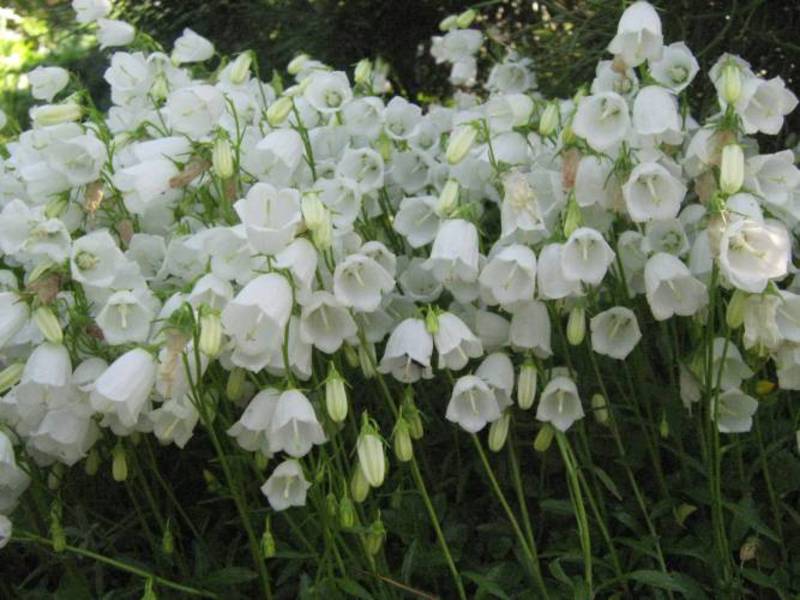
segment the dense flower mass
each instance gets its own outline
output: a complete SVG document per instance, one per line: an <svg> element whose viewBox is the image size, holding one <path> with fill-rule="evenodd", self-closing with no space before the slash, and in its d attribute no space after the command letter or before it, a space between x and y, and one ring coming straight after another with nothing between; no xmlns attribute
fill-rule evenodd
<svg viewBox="0 0 800 600"><path fill-rule="evenodd" d="M0 167L0 343L5 369L0 375L0 548L8 541L12 511L31 480L22 464L70 466L93 457L99 440L109 447L140 433L183 448L199 428L212 426L218 402L237 402L226 433L244 451L279 460L261 489L275 512L303 504L320 477L303 458L334 439L349 414L363 419L353 456L352 499L383 483L389 465L379 424L367 416L365 398L348 398L347 372L373 380L376 398L396 379L394 445L399 461L408 461L421 434L413 387L437 378L450 390L431 419L447 419L471 434L490 429L490 446L502 448L513 413L534 408L542 438L566 432L590 411L603 423L615 398L593 397L596 373L589 364L574 364L565 353L574 345L618 361L649 360L639 349L642 338L680 329L682 342L657 369L679 373L680 395L688 411L699 402L719 433L747 432L753 424L755 372L773 363L782 389L800 389L800 286L792 259L800 212L800 174L790 152L760 154L754 134L776 134L798 100L780 78L764 79L741 58L723 54L709 74L719 94L719 110L698 121L682 92L700 75L692 50L680 42L665 46L659 16L647 2L636 2L625 13L593 82L570 99L547 99L537 92L532 63L512 53L492 67L484 86L479 86L479 51L485 39L466 16L446 22L431 51L462 90L449 105L419 106L401 97L387 97L386 71L364 60L350 76L303 55L291 63L289 85L259 80L249 51L223 61L211 74L202 65L216 55L212 43L187 28L169 53L146 50L127 23L108 19L108 2L74 0L79 22L97 22L101 45L113 49L105 76L113 104L105 115L96 111L58 66L31 71L32 127L7 145Z"/></svg>

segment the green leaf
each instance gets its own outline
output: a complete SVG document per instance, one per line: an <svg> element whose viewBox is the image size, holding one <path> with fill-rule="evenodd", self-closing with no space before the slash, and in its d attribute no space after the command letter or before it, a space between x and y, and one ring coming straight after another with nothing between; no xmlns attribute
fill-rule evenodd
<svg viewBox="0 0 800 600"><path fill-rule="evenodd" d="M216 587L222 587L231 586L248 582L257 578L257 574L251 570L241 567L227 567L215 571L200 579L201 586Z"/></svg>
<svg viewBox="0 0 800 600"><path fill-rule="evenodd" d="M735 504L727 502L723 502L723 506L733 513L736 518L740 520L747 526L754 531L770 539L778 544L782 543L780 537L762 521L754 504L752 498L745 497L739 502Z"/></svg>
<svg viewBox="0 0 800 600"><path fill-rule="evenodd" d="M651 570L637 570L626 575L625 578L650 587L671 591L680 592L686 595L692 594L683 584L670 574L659 571Z"/></svg>
<svg viewBox="0 0 800 600"><path fill-rule="evenodd" d="M482 592L487 593L492 596L504 600L511 600L511 598L507 595L499 584L476 572L467 571L462 573L463 576L471 580L478 585L478 589L475 594L476 598Z"/></svg>
<svg viewBox="0 0 800 600"><path fill-rule="evenodd" d="M360 598L364 600L373 600L373 595L368 592L365 588L353 580L342 578L336 580L336 585L344 592L350 596L356 598Z"/></svg>
<svg viewBox="0 0 800 600"><path fill-rule="evenodd" d="M594 466L594 471L602 483L617 500L622 501L623 499L616 485L607 473L602 469L598 466Z"/></svg>

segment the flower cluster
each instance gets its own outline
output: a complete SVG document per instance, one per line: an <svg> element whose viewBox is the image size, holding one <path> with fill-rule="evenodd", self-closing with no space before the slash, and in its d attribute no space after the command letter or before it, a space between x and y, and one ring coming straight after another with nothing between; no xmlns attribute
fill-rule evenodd
<svg viewBox="0 0 800 600"><path fill-rule="evenodd" d="M33 127L8 144L0 166L0 344L6 368L0 374L0 514L9 515L30 479L18 461L72 466L97 452L97 442L150 433L164 444L186 445L199 425L213 423L219 402L235 402L237 418L226 432L245 451L280 459L261 489L275 511L303 504L312 479L302 457L331 439L348 416L362 419L351 488L356 501L383 482L387 465L380 425L346 392L349 377L372 378L377 395L394 378L394 449L399 461L408 461L423 430L412 390L423 380L440 378L451 390L438 415L474 434L489 426L491 447L502 447L512 412L533 409L545 432L566 431L587 413L595 374L588 366L569 362L568 349L585 344L595 354L626 362L644 338L680 329L683 341L672 365L686 409L701 401L720 432L748 432L756 408L754 375L773 364L781 388L800 389L800 283L793 277L792 244L800 219L800 174L791 151L761 154L754 134L777 134L797 100L780 78L765 79L739 57L723 54L708 74L718 92L719 110L700 121L693 117L685 90L699 74L698 62L684 43L664 44L659 16L649 4L638 1L627 9L590 86L561 101L538 94L531 64L513 53L492 67L485 86L478 89L478 51L485 40L467 13L446 21L431 50L437 62L451 63L453 83L474 89L448 105L422 107L402 97L386 97L386 69L362 60L350 77L304 55L288 65L292 85L259 80L250 51L206 69L216 55L213 44L187 28L170 54L154 49L125 22L110 20L108 0L73 0L80 23L96 23L101 48L114 48L105 75L114 105L103 115L60 67L39 68L29 74L33 96L42 102L29 111ZM592 396L591 411L601 421L612 398ZM8 539L8 520L0 515L0 546Z"/></svg>

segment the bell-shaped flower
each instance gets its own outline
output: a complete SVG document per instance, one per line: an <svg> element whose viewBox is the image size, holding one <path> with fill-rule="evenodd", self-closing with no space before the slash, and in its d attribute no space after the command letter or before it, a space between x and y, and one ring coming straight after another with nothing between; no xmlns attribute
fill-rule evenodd
<svg viewBox="0 0 800 600"><path fill-rule="evenodd" d="M307 493L311 485L306 479L299 461L287 459L275 468L271 475L261 488L261 492L266 496L272 509L276 511L282 511L293 506L305 506Z"/></svg>
<svg viewBox="0 0 800 600"><path fill-rule="evenodd" d="M392 138L399 141L407 140L417 134L422 119L420 107L399 96L391 99L387 105L384 112L384 129L387 135Z"/></svg>
<svg viewBox="0 0 800 600"><path fill-rule="evenodd" d="M466 432L475 433L481 430L489 423L495 421L501 417L501 410L494 393L487 383L479 377L472 375L459 377L455 384L445 414L447 420L459 424Z"/></svg>
<svg viewBox="0 0 800 600"><path fill-rule="evenodd" d="M537 408L536 416L537 420L548 423L560 431L565 433L574 422L584 417L584 412L577 388L573 380L566 376L558 376L551 379L545 387L541 395Z"/></svg>
<svg viewBox="0 0 800 600"><path fill-rule="evenodd" d="M113 178L113 184L122 193L125 206L131 213L138 215L144 215L149 209L162 203L167 203L179 197L181 190L170 187L170 180L178 174L178 168L172 161L166 158L156 158L117 170Z"/></svg>
<svg viewBox="0 0 800 600"><path fill-rule="evenodd" d="M790 204L796 190L800 184L800 170L794 165L794 154L790 149L775 153L752 156L746 161L745 184L754 194L761 197L770 207L785 208Z"/></svg>
<svg viewBox="0 0 800 600"><path fill-rule="evenodd" d="M380 188L384 183L384 163L380 154L370 148L346 149L335 169L335 176L348 178L358 183L359 191L363 194L367 194Z"/></svg>
<svg viewBox="0 0 800 600"><path fill-rule="evenodd" d="M27 73L27 78L31 88L31 95L38 100L43 100L47 102L52 102L53 98L69 83L69 72L60 67L50 67L40 66Z"/></svg>
<svg viewBox="0 0 800 600"><path fill-rule="evenodd" d="M337 112L352 99L353 94L346 74L340 71L316 71L309 77L310 81L305 88L304 97L316 110L324 114L332 114Z"/></svg>
<svg viewBox="0 0 800 600"><path fill-rule="evenodd" d="M563 249L563 244L547 244L541 249L537 267L537 280L538 294L541 299L552 300L581 295L581 285L579 280L570 280L565 277L561 264Z"/></svg>
<svg viewBox="0 0 800 600"><path fill-rule="evenodd" d="M510 327L510 344L516 349L532 350L539 358L547 358L552 354L551 345L551 324L546 305L536 299L515 305Z"/></svg>
<svg viewBox="0 0 800 600"><path fill-rule="evenodd" d="M613 164L611 160L600 156L586 155L581 158L575 174L575 184L574 188L575 198L579 206L584 207L596 205L606 208L613 206L616 202L617 198L621 195L619 182L613 171Z"/></svg>
<svg viewBox="0 0 800 600"><path fill-rule="evenodd" d="M444 312L437 316L438 326L433 335L434 342L438 355L438 369L460 370L465 367L469 359L480 357L483 353L483 347L481 342L461 319L449 312Z"/></svg>
<svg viewBox="0 0 800 600"><path fill-rule="evenodd" d="M716 387L719 378L719 387L723 390L738 388L744 380L749 379L754 373L748 366L735 344L720 337L714 339L712 347L712 386ZM705 369L704 364L700 364L694 371L705 386Z"/></svg>
<svg viewBox="0 0 800 600"><path fill-rule="evenodd" d="M288 327L288 356L284 356L282 347L277 348L268 354L267 361L263 368L270 374L274 376L286 376L287 370L287 357L288 359L288 367L299 380L306 381L312 377L312 345L303 341L299 332L300 328L300 318L296 316L291 316ZM259 367L255 366L245 367L257 371Z"/></svg>
<svg viewBox="0 0 800 600"><path fill-rule="evenodd" d="M250 452L260 452L265 456L270 457L271 453L269 449L269 433L273 415L281 392L273 388L266 388L254 396L238 421L227 430L228 435L234 437L241 448Z"/></svg>
<svg viewBox="0 0 800 600"><path fill-rule="evenodd" d="M665 168L658 163L646 162L636 166L631 173L628 180L622 187L623 195L629 216L634 222L639 223L655 220L664 220L676 217L680 211L681 205L686 194L686 187L684 183L675 177Z"/></svg>
<svg viewBox="0 0 800 600"><path fill-rule="evenodd" d="M153 425L153 433L162 445L173 443L179 448L183 449L193 435L195 427L199 420L199 413L188 396L177 398L172 398L163 403L160 407L150 412L148 416Z"/></svg>
<svg viewBox="0 0 800 600"><path fill-rule="evenodd" d="M716 399L711 416L716 422L718 430L722 433L745 433L752 429L753 417L758 407L758 401L738 389L733 388L721 393Z"/></svg>
<svg viewBox="0 0 800 600"><path fill-rule="evenodd" d="M163 110L168 125L173 131L196 139L209 133L217 124L225 109L225 99L221 91L211 85L197 84L178 89L170 93Z"/></svg>
<svg viewBox="0 0 800 600"><path fill-rule="evenodd" d="M395 284L393 276L375 260L363 254L351 254L337 264L334 274L333 283L333 291L338 301L343 305L362 312L372 312L378 308L384 295L393 289Z"/></svg>
<svg viewBox="0 0 800 600"><path fill-rule="evenodd" d="M440 295L443 289L442 284L435 279L431 272L422 267L424 260L419 257L413 257L398 278L399 285L405 295L416 302L430 303L435 301Z"/></svg>
<svg viewBox="0 0 800 600"><path fill-rule="evenodd" d="M743 311L743 320L744 330L743 341L745 349L754 349L760 353L776 350L784 338L778 324L778 310L783 301L780 296L771 294L754 294L748 296L744 302Z"/></svg>
<svg viewBox="0 0 800 600"><path fill-rule="evenodd" d="M526 246L519 244L514 244L501 248L493 254L483 268L479 277L479 281L483 289L487 303L492 304L498 303L507 306L519 301L527 301L533 299L536 283L536 269L537 265L535 253Z"/></svg>
<svg viewBox="0 0 800 600"><path fill-rule="evenodd" d="M96 321L102 332L106 342L112 345L135 342L143 342L147 339L155 313L139 294L130 290L123 290L112 293L97 316Z"/></svg>
<svg viewBox="0 0 800 600"><path fill-rule="evenodd" d="M301 392L295 389L282 392L276 403L270 424L268 439L271 454L284 451L291 456L297 458L304 456L311 450L312 446L322 444L327 440L309 399Z"/></svg>
<svg viewBox="0 0 800 600"><path fill-rule="evenodd" d="M499 407L502 410L513 404L512 398L514 386L514 367L508 355L502 352L494 352L486 357L481 363L475 373L475 375L487 383L494 393Z"/></svg>
<svg viewBox="0 0 800 600"><path fill-rule="evenodd" d="M404 198L401 203L393 221L393 228L404 237L412 248L418 248L433 242L440 227L440 219L437 213L437 198L433 196L417 196Z"/></svg>
<svg viewBox="0 0 800 600"><path fill-rule="evenodd" d="M783 126L784 118L797 107L798 100L795 94L786 88L785 82L779 77L768 80L753 77L746 80L742 85L742 95L736 105L737 112L741 118L743 130L748 134L760 132L770 135L777 135Z"/></svg>
<svg viewBox="0 0 800 600"><path fill-rule="evenodd" d="M421 319L409 318L401 322L391 333L379 366L379 372L384 373L390 373L398 380L405 383L414 383L422 377L428 379L432 377L431 358L433 347L433 340L426 328L425 322Z"/></svg>
<svg viewBox="0 0 800 600"><path fill-rule="evenodd" d="M17 293L9 291L5 292L0 292L0 349L4 348L29 321L30 315L30 310L28 306Z"/></svg>
<svg viewBox="0 0 800 600"><path fill-rule="evenodd" d="M629 6L623 13L619 21L616 34L608 46L608 51L621 57L625 64L632 67L642 64L645 60L656 61L662 57L663 39L661 21L654 7L646 1L640 0Z"/></svg>
<svg viewBox="0 0 800 600"><path fill-rule="evenodd" d="M94 231L73 241L70 262L70 267L72 278L80 283L92 285L98 287L107 287L111 285L118 270L125 260L125 256L107 230Z"/></svg>
<svg viewBox="0 0 800 600"><path fill-rule="evenodd" d="M778 351L775 360L779 386L785 390L800 390L800 345L794 344L784 344Z"/></svg>
<svg viewBox="0 0 800 600"><path fill-rule="evenodd" d="M143 349L137 348L127 352L114 361L98 378L90 395L90 402L95 411L114 417L125 427L131 428L135 426L153 388L155 382L157 365L153 356Z"/></svg>
<svg viewBox="0 0 800 600"><path fill-rule="evenodd" d="M99 436L99 430L95 422L92 418L91 409L85 405L77 403L73 403L48 411L36 429L29 435L28 442L29 449L46 456L68 466L72 466L80 460L85 457Z"/></svg>
<svg viewBox="0 0 800 600"><path fill-rule="evenodd" d="M324 291L318 291L311 294L310 298L303 307L300 319L300 336L303 342L312 344L324 352L329 353L336 352L346 340L354 341L358 330L356 324L349 312L334 295Z"/></svg>
<svg viewBox="0 0 800 600"><path fill-rule="evenodd" d="M42 410L63 405L70 400L69 391L72 373L72 363L65 345L45 342L36 347L30 354L25 364L20 383L16 386L16 393L17 401L32 413L37 410Z"/></svg>
<svg viewBox="0 0 800 600"><path fill-rule="evenodd" d="M30 482L30 478L24 470L17 465L12 442L4 432L0 430L0 514L10 514L17 503L18 498L24 493Z"/></svg>
<svg viewBox="0 0 800 600"><path fill-rule="evenodd" d="M614 252L604 239L601 233L594 229L587 227L580 227L571 234L561 250L560 265L564 278L569 281L577 281L592 285L600 284L615 256ZM540 258L540 264L544 263Z"/></svg>
<svg viewBox="0 0 800 600"><path fill-rule="evenodd" d="M221 315L225 330L245 352L254 353L269 351L279 348L282 342L284 330L292 310L292 289L286 278L277 274L271 273L258 276L247 284L226 306Z"/></svg>
<svg viewBox="0 0 800 600"><path fill-rule="evenodd" d="M664 47L661 59L649 62L650 75L661 85L671 89L676 93L683 91L693 80L699 71L699 65L693 54L684 42L676 42Z"/></svg>
<svg viewBox="0 0 800 600"><path fill-rule="evenodd" d="M633 125L636 133L642 136L652 136L670 143L679 143L682 138L682 124L678 109L677 100L673 93L658 85L650 85L641 89L636 96L633 106Z"/></svg>
<svg viewBox="0 0 800 600"><path fill-rule="evenodd" d="M590 322L592 348L595 352L621 360L626 358L638 343L642 336L636 317L632 310L625 307L617 306L602 312L593 317Z"/></svg>
<svg viewBox="0 0 800 600"><path fill-rule="evenodd" d="M672 219L652 221L647 222L645 229L645 236L642 242L642 250L648 253L654 253L663 252L677 256L682 256L688 253L690 249L689 241L681 219Z"/></svg>
<svg viewBox="0 0 800 600"><path fill-rule="evenodd" d="M97 20L98 28L96 34L101 50L110 47L126 46L130 44L134 41L136 31L134 27L125 21L119 20L101 18Z"/></svg>
<svg viewBox="0 0 800 600"><path fill-rule="evenodd" d="M749 218L730 221L722 234L719 245L719 263L721 271L732 285L745 292L756 293L763 292L769 281L783 278L787 274L791 257L791 244L788 233L784 225L777 221L759 222Z"/></svg>
<svg viewBox="0 0 800 600"><path fill-rule="evenodd" d="M687 266L679 259L673 255L661 252L656 254L649 259L645 267L644 275L647 301L656 320L666 320L674 315L691 316L698 312L709 301L706 286L701 282L692 276Z"/></svg>
<svg viewBox="0 0 800 600"><path fill-rule="evenodd" d="M104 17L112 10L111 0L72 0L72 7L76 14L75 18L78 23L85 24L93 22L100 18Z"/></svg>
<svg viewBox="0 0 800 600"><path fill-rule="evenodd" d="M516 170L511 170L504 175L503 180L504 195L501 207L501 228L503 237L508 237L518 233L524 241L534 242L547 236L547 228L543 208L540 204L538 195L534 190L530 175Z"/></svg>
<svg viewBox="0 0 800 600"><path fill-rule="evenodd" d="M581 98L572 125L575 134L585 139L588 144L595 150L601 152L616 145L625 139L629 132L631 123L628 106L624 98L615 92L603 92Z"/></svg>
<svg viewBox="0 0 800 600"><path fill-rule="evenodd" d="M211 58L214 54L214 46L210 41L199 35L189 28L185 28L180 36L174 43L172 55L172 59L176 64L202 62Z"/></svg>
<svg viewBox="0 0 800 600"><path fill-rule="evenodd" d="M288 173L294 172L304 157L304 145L299 133L293 129L278 129L267 134L256 146L258 157L260 161L267 165L281 167Z"/></svg>
<svg viewBox="0 0 800 600"><path fill-rule="evenodd" d="M258 252L270 255L277 254L290 243L298 231L302 221L299 191L287 188L278 190L269 184L258 182L249 190L244 198L237 201L234 207L244 225L250 245Z"/></svg>
<svg viewBox="0 0 800 600"><path fill-rule="evenodd" d="M12 537L13 531L13 524L9 518L4 515L0 514L0 550L6 547L10 541Z"/></svg>
<svg viewBox="0 0 800 600"><path fill-rule="evenodd" d="M479 257L478 233L475 225L462 219L452 219L442 222L433 244L430 256L425 265L441 283L451 278L467 282L475 281L478 277Z"/></svg>
<svg viewBox="0 0 800 600"><path fill-rule="evenodd" d="M781 302L778 304L775 318L777 326L783 339L795 343L800 343L800 295L788 291L780 290L780 296Z"/></svg>
<svg viewBox="0 0 800 600"><path fill-rule="evenodd" d="M103 142L93 135L85 134L65 140L57 140L50 144L44 152L48 166L61 175L74 187L87 184L97 180L107 159L107 151Z"/></svg>

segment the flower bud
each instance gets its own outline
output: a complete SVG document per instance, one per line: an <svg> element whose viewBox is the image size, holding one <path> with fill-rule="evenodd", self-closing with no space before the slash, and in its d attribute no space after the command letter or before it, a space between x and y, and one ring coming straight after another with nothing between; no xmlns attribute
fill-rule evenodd
<svg viewBox="0 0 800 600"><path fill-rule="evenodd" d="M345 419L348 413L348 400L346 392L344 380L332 364L331 371L325 383L325 400L327 413L333 422L340 423Z"/></svg>
<svg viewBox="0 0 800 600"><path fill-rule="evenodd" d="M726 325L732 330L738 329L744 322L744 315L748 297L749 296L746 292L736 289L733 293L729 302L726 308Z"/></svg>
<svg viewBox="0 0 800 600"><path fill-rule="evenodd" d="M306 63L311 59L307 54L299 54L292 59L287 66L287 72L291 75L296 75L301 72Z"/></svg>
<svg viewBox="0 0 800 600"><path fill-rule="evenodd" d="M284 95L276 100L267 108L266 117L269 124L273 127L280 125L288 116L292 110L293 106L293 101L291 97Z"/></svg>
<svg viewBox="0 0 800 600"><path fill-rule="evenodd" d="M47 203L45 207L45 216L48 218L59 218L65 211L69 203L69 198L65 195L58 195Z"/></svg>
<svg viewBox="0 0 800 600"><path fill-rule="evenodd" d="M90 451L87 457L84 465L84 469L85 473L89 476L93 476L97 474L101 461L100 453L93 447Z"/></svg>
<svg viewBox="0 0 800 600"><path fill-rule="evenodd" d="M394 431L394 435L393 444L395 455L400 462L409 462L413 457L413 445L409 431L409 426L404 418L400 416Z"/></svg>
<svg viewBox="0 0 800 600"><path fill-rule="evenodd" d="M231 67L230 78L231 83L238 85L244 83L248 75L253 59L253 55L249 50L238 55Z"/></svg>
<svg viewBox="0 0 800 600"><path fill-rule="evenodd" d="M498 420L491 423L488 438L488 445L490 450L494 452L499 452L505 445L508 435L511 417L510 412L505 411Z"/></svg>
<svg viewBox="0 0 800 600"><path fill-rule="evenodd" d="M661 418L659 424L659 433L661 438L665 439L669 437L669 424L666 418L666 414L662 412Z"/></svg>
<svg viewBox="0 0 800 600"><path fill-rule="evenodd" d="M439 324L438 317L434 309L429 309L426 314L425 323L426 329L429 334L434 335L439 332Z"/></svg>
<svg viewBox="0 0 800 600"><path fill-rule="evenodd" d="M577 346L581 344L585 338L586 328L585 308L581 306L575 306L570 311L567 326L567 338L570 345Z"/></svg>
<svg viewBox="0 0 800 600"><path fill-rule="evenodd" d="M234 170L232 149L228 140L224 138L218 138L215 142L212 151L212 167L216 175L221 179L229 179L233 174Z"/></svg>
<svg viewBox="0 0 800 600"><path fill-rule="evenodd" d="M370 490L370 486L364 474L360 464L357 464L350 481L350 490L353 500L357 503L362 503L366 498Z"/></svg>
<svg viewBox="0 0 800 600"><path fill-rule="evenodd" d="M169 94L169 84L165 75L162 71L155 75L154 81L150 89L150 95L156 100L165 99Z"/></svg>
<svg viewBox="0 0 800 600"><path fill-rule="evenodd" d="M339 503L339 524L344 529L351 529L355 524L355 518L356 514L354 505L350 497L346 495L342 497Z"/></svg>
<svg viewBox="0 0 800 600"><path fill-rule="evenodd" d="M555 431L553 427L548 423L545 423L537 434L534 443L534 448L536 452L543 453L549 449L553 439Z"/></svg>
<svg viewBox="0 0 800 600"><path fill-rule="evenodd" d="M200 327L199 344L198 348L204 354L210 358L215 358L220 352L222 341L222 328L221 319L219 313L212 310L207 310L201 315L199 323Z"/></svg>
<svg viewBox="0 0 800 600"><path fill-rule="evenodd" d="M273 535L271 531L271 524L270 519L268 516L265 521L265 526L261 541L261 550L263 558L268 559L274 556L276 552L276 543Z"/></svg>
<svg viewBox="0 0 800 600"><path fill-rule="evenodd" d="M549 102L542 113L540 118L538 132L543 137L550 137L556 130L559 123L560 114L558 104L555 102Z"/></svg>
<svg viewBox="0 0 800 600"><path fill-rule="evenodd" d="M775 382L763 379L756 381L755 387L755 391L758 396L766 396L775 390L776 386Z"/></svg>
<svg viewBox="0 0 800 600"><path fill-rule="evenodd" d="M369 82L372 72L372 62L368 59L364 58L359 61L356 66L354 72L354 80L356 84L365 84Z"/></svg>
<svg viewBox="0 0 800 600"><path fill-rule="evenodd" d="M25 367L25 363L12 363L0 371L0 395L18 383L21 377Z"/></svg>
<svg viewBox="0 0 800 600"><path fill-rule="evenodd" d="M234 401L239 400L242 394L246 375L245 370L237 367L231 370L226 385L226 395L229 400Z"/></svg>
<svg viewBox="0 0 800 600"><path fill-rule="evenodd" d="M361 372L365 379L371 379L375 374L375 369L374 365L376 364L375 349L374 345L368 342L366 345L362 344L358 346L358 359Z"/></svg>
<svg viewBox="0 0 800 600"><path fill-rule="evenodd" d="M374 427L370 422L366 413L364 413L363 425L357 443L357 453L360 465L364 475L371 487L380 487L384 481L386 469L386 460L382 441Z"/></svg>
<svg viewBox="0 0 800 600"><path fill-rule="evenodd" d="M457 181L453 179L448 179L441 191L436 208L436 213L441 216L446 216L452 213L452 212L457 206L459 194L459 186Z"/></svg>
<svg viewBox="0 0 800 600"><path fill-rule="evenodd" d="M164 554L168 556L174 554L175 544L174 535L173 535L169 522L167 522L166 527L164 531L162 536L161 547Z"/></svg>
<svg viewBox="0 0 800 600"><path fill-rule="evenodd" d="M331 491L326 497L326 508L327 514L330 519L336 518L338 514L338 502L336 496Z"/></svg>
<svg viewBox="0 0 800 600"><path fill-rule="evenodd" d="M260 472L264 472L269 464L269 457L262 452L258 451L254 453L254 460L256 469Z"/></svg>
<svg viewBox="0 0 800 600"><path fill-rule="evenodd" d="M760 548L760 542L758 538L754 536L749 536L744 542L740 548L739 553L739 559L741 563L745 563L749 561L754 560L757 558Z"/></svg>
<svg viewBox="0 0 800 600"><path fill-rule="evenodd" d="M520 408L524 410L528 410L532 407L536 397L538 373L535 366L532 361L526 360L520 369L517 387L517 402Z"/></svg>
<svg viewBox="0 0 800 600"><path fill-rule="evenodd" d="M377 520L371 524L364 538L365 550L372 556L376 555L380 550L386 535L386 531L384 526L380 520Z"/></svg>
<svg viewBox="0 0 800 600"><path fill-rule="evenodd" d="M313 232L322 226L328 217L326 208L321 201L318 193L312 191L303 194L301 202L301 208L304 221L307 228Z"/></svg>
<svg viewBox="0 0 800 600"><path fill-rule="evenodd" d="M448 15L439 23L439 27L440 31L446 32L457 28L458 15Z"/></svg>
<svg viewBox="0 0 800 600"><path fill-rule="evenodd" d="M63 104L54 104L38 106L31 109L29 114L31 119L36 127L45 127L79 120L82 114L82 108L78 105L74 103L65 103Z"/></svg>
<svg viewBox="0 0 800 600"><path fill-rule="evenodd" d="M345 343L342 346L342 351L343 349L345 359L349 367L355 368L360 366L359 359L358 350L349 344Z"/></svg>
<svg viewBox="0 0 800 600"><path fill-rule="evenodd" d="M602 424L608 423L609 419L609 414L607 400L601 393L595 393L591 398L591 406L594 417L597 423Z"/></svg>
<svg viewBox="0 0 800 600"><path fill-rule="evenodd" d="M472 24L475 19L477 15L476 11L473 9L467 9L456 17L456 26L463 29L468 27Z"/></svg>
<svg viewBox="0 0 800 600"><path fill-rule="evenodd" d="M582 214L579 206L575 198L574 194L570 194L567 205L566 214L564 218L563 230L564 236L568 238L575 230L582 226L583 222Z"/></svg>
<svg viewBox="0 0 800 600"><path fill-rule="evenodd" d="M383 160L388 162L391 158L394 147L392 139L384 132L381 133L375 143L375 147L381 156Z"/></svg>
<svg viewBox="0 0 800 600"><path fill-rule="evenodd" d="M333 240L333 229L329 214L326 208L325 213L326 217L323 221L321 225L312 231L312 241L317 249L323 251L328 249L332 246Z"/></svg>
<svg viewBox="0 0 800 600"><path fill-rule="evenodd" d="M406 390L404 397L402 408L402 415L408 427L410 436L415 440L420 440L424 434L424 430L419 411L414 402L413 389L409 386Z"/></svg>
<svg viewBox="0 0 800 600"><path fill-rule="evenodd" d="M466 156L472 147L477 137L477 129L471 125L463 125L454 131L451 136L447 147L446 154L447 161L451 165L455 165L461 162Z"/></svg>
<svg viewBox="0 0 800 600"><path fill-rule="evenodd" d="M740 97L742 88L742 79L740 66L735 62L731 60L723 67L721 76L722 80L720 88L722 99L728 104L734 105Z"/></svg>
<svg viewBox="0 0 800 600"><path fill-rule="evenodd" d="M115 482L122 482L128 479L128 469L125 448L119 441L114 447L112 451L112 475Z"/></svg>
<svg viewBox="0 0 800 600"><path fill-rule="evenodd" d="M721 191L729 195L734 194L739 191L742 186L744 179L744 155L741 146L737 144L729 144L723 147L721 155L721 160L719 186Z"/></svg>
<svg viewBox="0 0 800 600"><path fill-rule="evenodd" d="M33 321L44 336L46 340L55 344L60 344L63 340L63 331L57 318L51 309L46 306L41 306L33 312Z"/></svg>
<svg viewBox="0 0 800 600"><path fill-rule="evenodd" d="M141 600L158 600L155 590L154 585L154 579L149 576L145 583L145 588L144 593L141 598Z"/></svg>
<svg viewBox="0 0 800 600"><path fill-rule="evenodd" d="M60 498L57 498L52 504L50 512L50 530L52 546L53 551L57 553L62 553L66 548L66 538L61 521L62 513L62 508Z"/></svg>
<svg viewBox="0 0 800 600"><path fill-rule="evenodd" d="M60 463L55 463L48 474L47 481L48 488L52 491L58 490L61 486L62 479L64 475L64 465Z"/></svg>

